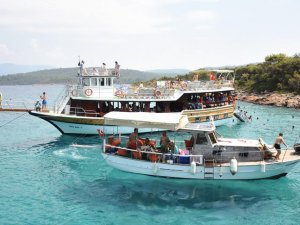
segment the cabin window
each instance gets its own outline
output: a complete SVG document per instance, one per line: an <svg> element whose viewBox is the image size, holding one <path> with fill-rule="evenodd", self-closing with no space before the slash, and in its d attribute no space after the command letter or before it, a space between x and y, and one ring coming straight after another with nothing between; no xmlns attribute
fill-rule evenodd
<svg viewBox="0 0 300 225"><path fill-rule="evenodd" d="M107 80L106 86L111 86L111 78L107 78L107 79L106 82Z"/></svg>
<svg viewBox="0 0 300 225"><path fill-rule="evenodd" d="M211 139L212 144L216 144L217 142L216 138L214 134L215 133L209 133L210 141Z"/></svg>
<svg viewBox="0 0 300 225"><path fill-rule="evenodd" d="M83 78L82 81L82 85L85 86L90 86L90 79L88 78Z"/></svg>
<svg viewBox="0 0 300 225"><path fill-rule="evenodd" d="M100 84L100 86L104 86L104 78L99 78Z"/></svg>
<svg viewBox="0 0 300 225"><path fill-rule="evenodd" d="M198 133L197 136L196 140L196 144L206 145L207 143L207 137L206 139L205 133Z"/></svg>
<svg viewBox="0 0 300 225"><path fill-rule="evenodd" d="M97 86L97 78L91 78L91 86Z"/></svg>

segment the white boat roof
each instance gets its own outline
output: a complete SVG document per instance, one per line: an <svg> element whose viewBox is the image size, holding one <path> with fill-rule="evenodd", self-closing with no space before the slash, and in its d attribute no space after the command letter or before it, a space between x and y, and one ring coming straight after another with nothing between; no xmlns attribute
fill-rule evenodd
<svg viewBox="0 0 300 225"><path fill-rule="evenodd" d="M203 123L188 123L184 126L180 128L180 130L185 131L199 131L210 132L215 130L215 125L213 121L209 121L211 122Z"/></svg>
<svg viewBox="0 0 300 225"><path fill-rule="evenodd" d="M218 69L214 69L216 70L211 70L209 71L220 73L234 73L234 70L226 70Z"/></svg>
<svg viewBox="0 0 300 225"><path fill-rule="evenodd" d="M108 125L125 126L140 128L154 128L170 130L175 131L183 127L188 124L188 117L179 113L160 113L140 112L110 112L104 115L104 124Z"/></svg>

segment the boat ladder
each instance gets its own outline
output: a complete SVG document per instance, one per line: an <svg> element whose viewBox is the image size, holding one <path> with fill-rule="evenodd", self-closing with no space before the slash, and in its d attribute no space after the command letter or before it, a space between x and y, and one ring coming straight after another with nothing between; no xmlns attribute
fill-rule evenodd
<svg viewBox="0 0 300 225"><path fill-rule="evenodd" d="M204 159L204 179L214 179L214 166L215 162L214 159Z"/></svg>

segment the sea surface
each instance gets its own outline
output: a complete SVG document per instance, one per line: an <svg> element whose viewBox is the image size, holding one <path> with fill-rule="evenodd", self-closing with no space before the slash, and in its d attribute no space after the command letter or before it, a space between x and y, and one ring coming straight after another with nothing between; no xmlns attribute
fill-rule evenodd
<svg viewBox="0 0 300 225"><path fill-rule="evenodd" d="M8 113L0 112L0 224L101 224L105 225L120 224L140 225L153 224L177 224L181 225L190 224L227 224L268 224L300 224L300 164L296 166L292 172L285 177L275 180L239 181L195 181L175 179L158 178L121 172L106 165L100 154L101 141L99 137L80 137L63 135L50 124L26 113ZM227 137L243 137L257 139L261 137L271 145L278 133L282 131L288 145L292 146L295 142L300 142L300 110L256 105L242 102L238 102L241 108L254 118L251 123L233 123L218 128L218 132ZM4 98L25 99L33 102L38 99L43 91L47 92L50 104L54 101L63 86L57 85L36 85L32 86L0 86L0 91L4 94ZM84 147L72 147L73 142L79 145L89 145ZM160 136L153 134L154 138Z"/></svg>

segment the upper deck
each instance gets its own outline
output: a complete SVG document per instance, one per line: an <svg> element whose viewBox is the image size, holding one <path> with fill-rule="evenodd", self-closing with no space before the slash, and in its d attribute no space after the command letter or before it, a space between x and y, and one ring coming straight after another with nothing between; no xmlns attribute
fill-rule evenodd
<svg viewBox="0 0 300 225"><path fill-rule="evenodd" d="M195 79L192 81L188 80L184 81L180 80L169 80L157 81L155 85L146 87L129 85L114 85L114 80L120 76L120 71L113 69L89 68L82 71L84 72L79 73L77 86L74 86L70 91L72 99L85 100L129 101L127 100L137 101L153 101L153 99L160 101L175 101L181 97L185 93L191 94L204 93L225 92L234 91L234 75L232 70L215 70L209 73L214 73L210 80L201 80Z"/></svg>

